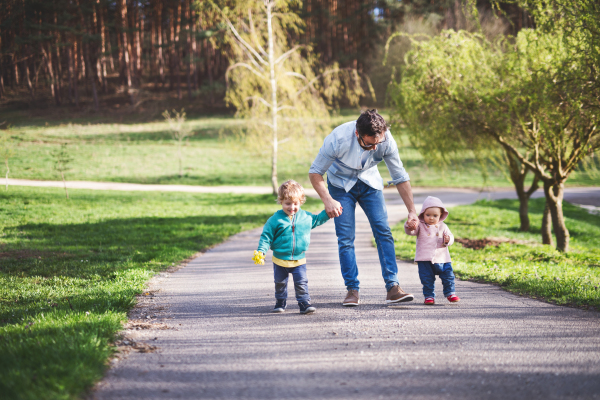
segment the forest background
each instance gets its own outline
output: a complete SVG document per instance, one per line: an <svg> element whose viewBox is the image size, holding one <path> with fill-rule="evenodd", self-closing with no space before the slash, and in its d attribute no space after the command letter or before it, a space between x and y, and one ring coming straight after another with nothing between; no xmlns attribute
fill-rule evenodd
<svg viewBox="0 0 600 400"><path fill-rule="evenodd" d="M0 9L0 106L5 111L25 109L43 114L50 106L54 115L59 110L100 111L114 113L149 112L158 118L166 106L185 105L188 111L212 112L224 109L225 76L232 54L231 42L226 40L227 28L221 13L207 2L192 0L146 0L138 1L116 0L3 0ZM305 24L301 32L289 30L288 41L308 45L322 65L338 64L342 68L354 68L361 74L367 74L373 83L377 99L369 95L361 102L365 105L383 107L393 63L383 68L383 43L401 25L413 21L440 29L470 29L464 6L459 0L407 0L403 1L307 0L292 4L292 11L298 13ZM484 25L497 33L516 34L521 28L533 26L532 16L514 4L504 4L494 8L489 0L479 0L477 4L481 17L491 22ZM243 4L249 0L215 1L221 9L238 10L241 20L248 8Z"/></svg>

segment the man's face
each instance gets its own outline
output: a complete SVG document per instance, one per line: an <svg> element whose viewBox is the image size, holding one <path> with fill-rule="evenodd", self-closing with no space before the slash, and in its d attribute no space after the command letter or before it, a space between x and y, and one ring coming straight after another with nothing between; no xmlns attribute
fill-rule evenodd
<svg viewBox="0 0 600 400"><path fill-rule="evenodd" d="M377 145L385 141L386 137L385 138L385 133L380 134L376 136L360 136L356 129L355 134L359 144L363 149L368 151L377 149Z"/></svg>

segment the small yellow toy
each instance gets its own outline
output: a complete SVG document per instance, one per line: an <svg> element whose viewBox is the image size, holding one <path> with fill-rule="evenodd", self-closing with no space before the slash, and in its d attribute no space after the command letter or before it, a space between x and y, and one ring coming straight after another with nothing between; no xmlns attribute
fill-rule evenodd
<svg viewBox="0 0 600 400"><path fill-rule="evenodd" d="M261 264L259 265L264 265L264 260L266 256L266 255L261 252L255 250L254 253L254 257L253 255L252 259L256 265Z"/></svg>

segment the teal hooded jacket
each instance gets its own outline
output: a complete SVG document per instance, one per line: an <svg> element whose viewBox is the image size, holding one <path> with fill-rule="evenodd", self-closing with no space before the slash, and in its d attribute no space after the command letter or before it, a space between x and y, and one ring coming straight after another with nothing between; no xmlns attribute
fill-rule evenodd
<svg viewBox="0 0 600 400"><path fill-rule="evenodd" d="M313 214L301 209L291 218L282 210L277 211L273 216L269 218L264 227L259 242L257 250L265 254L269 249L273 249L273 255L282 260L299 260L305 257L305 253L308 248L310 241L310 230L330 220L324 209L320 214Z"/></svg>

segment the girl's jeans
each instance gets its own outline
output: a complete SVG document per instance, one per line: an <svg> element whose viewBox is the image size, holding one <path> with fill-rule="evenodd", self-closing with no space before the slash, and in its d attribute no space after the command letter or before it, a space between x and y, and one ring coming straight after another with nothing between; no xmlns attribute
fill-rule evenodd
<svg viewBox="0 0 600 400"><path fill-rule="evenodd" d="M296 298L299 303L304 302L310 302L310 297L308 291L307 283L306 264L301 265L293 268L287 268L274 264L273 263L274 271L275 293L275 298L278 300L286 300L288 295L287 289L289 273L293 275Z"/></svg>
<svg viewBox="0 0 600 400"><path fill-rule="evenodd" d="M445 298L455 293L454 275L451 263L433 263L429 261L417 261L420 279L423 286L423 294L425 298L431 297L435 299L435 275L439 275L443 285L443 291Z"/></svg>
<svg viewBox="0 0 600 400"><path fill-rule="evenodd" d="M339 257L342 275L348 290L359 289L358 270L356 259L354 242L356 233L355 220L356 203L358 202L368 218L376 243L383 277L387 290L398 284L397 274L398 270L393 239L389 225L387 211L382 191L373 188L363 182L359 179L349 192L334 186L328 180L328 190L333 199L337 200L343 208L342 215L334 219L338 245Z"/></svg>

